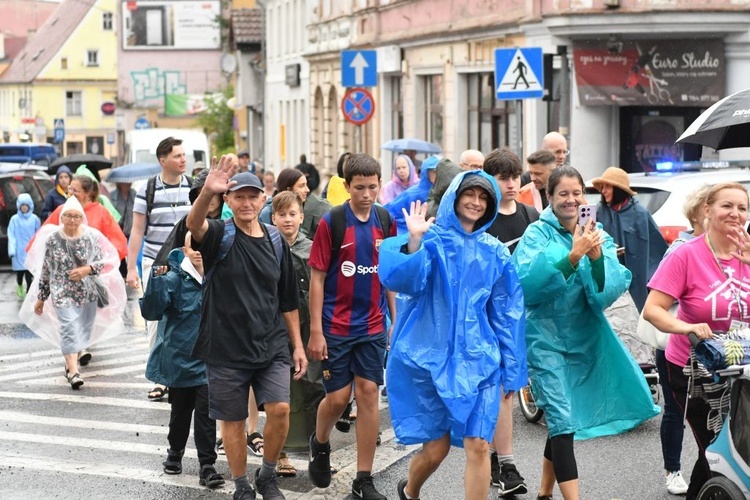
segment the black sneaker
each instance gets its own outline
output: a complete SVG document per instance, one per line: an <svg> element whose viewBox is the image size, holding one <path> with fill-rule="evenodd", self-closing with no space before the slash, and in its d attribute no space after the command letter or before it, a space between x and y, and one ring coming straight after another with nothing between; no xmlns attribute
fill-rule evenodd
<svg viewBox="0 0 750 500"><path fill-rule="evenodd" d="M499 460L498 462L498 457L496 452L492 452L490 456L491 468L491 485L497 487L501 486L501 482L500 475L501 474Z"/></svg>
<svg viewBox="0 0 750 500"><path fill-rule="evenodd" d="M255 485L257 489L257 492L261 494L264 500L286 500L278 485L277 475L274 472L273 476L266 478L259 478L260 469L256 469L255 474Z"/></svg>
<svg viewBox="0 0 750 500"><path fill-rule="evenodd" d="M256 500L256 494L255 490L251 484L248 488L243 488L235 491L233 495L233 500Z"/></svg>
<svg viewBox="0 0 750 500"><path fill-rule="evenodd" d="M375 488L372 476L367 476L361 479L355 479L352 484L352 497L367 500L388 500L386 496L378 492Z"/></svg>
<svg viewBox="0 0 750 500"><path fill-rule="evenodd" d="M352 410L352 406L351 401L347 406L339 419L335 425L336 429L343 433L348 433L350 430L352 422L349 418Z"/></svg>
<svg viewBox="0 0 750 500"><path fill-rule="evenodd" d="M515 464L507 463L502 463L499 480L499 486L500 490L499 495L501 497L508 495L519 495L527 493L527 487L522 476L518 472Z"/></svg>
<svg viewBox="0 0 750 500"><path fill-rule="evenodd" d="M308 473L311 481L317 488L327 488L331 482L330 453L330 443L321 444L319 449L315 444L315 434L312 434L309 441L309 456Z"/></svg>

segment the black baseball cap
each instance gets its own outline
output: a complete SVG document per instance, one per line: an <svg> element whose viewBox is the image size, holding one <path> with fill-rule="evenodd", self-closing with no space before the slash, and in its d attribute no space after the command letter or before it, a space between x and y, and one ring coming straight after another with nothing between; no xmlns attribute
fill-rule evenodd
<svg viewBox="0 0 750 500"><path fill-rule="evenodd" d="M260 191L263 191L263 186L258 176L252 173L248 172L242 172L233 176L231 180L238 182L228 190L230 191L235 191L239 189L249 187L254 188Z"/></svg>

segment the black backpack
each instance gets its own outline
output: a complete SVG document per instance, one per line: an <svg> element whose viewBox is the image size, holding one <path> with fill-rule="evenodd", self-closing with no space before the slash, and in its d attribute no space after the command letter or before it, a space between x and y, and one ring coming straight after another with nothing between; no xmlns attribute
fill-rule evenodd
<svg viewBox="0 0 750 500"><path fill-rule="evenodd" d="M332 250L331 263L335 262L344 239L346 227L346 216L345 205L340 205L331 209L331 228ZM382 230L386 238L390 236L390 230L392 223L391 216L387 209L379 205L374 205L376 212Z"/></svg>
<svg viewBox="0 0 750 500"><path fill-rule="evenodd" d="M156 180L159 175L148 178L145 195L146 195L146 223L144 229L144 236L147 234L149 225L150 214L153 208L156 185ZM193 181L190 176L181 175L180 180L180 184L181 186L183 176L187 179L188 185L188 193L192 187ZM185 203L189 205L190 201Z"/></svg>

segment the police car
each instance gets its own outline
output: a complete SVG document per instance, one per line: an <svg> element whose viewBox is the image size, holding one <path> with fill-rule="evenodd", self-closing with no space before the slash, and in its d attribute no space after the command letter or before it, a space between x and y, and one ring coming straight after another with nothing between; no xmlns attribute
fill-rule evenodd
<svg viewBox="0 0 750 500"><path fill-rule="evenodd" d="M636 192L639 203L648 209L668 243L672 242L680 232L691 227L683 212L684 203L693 192L704 185L725 182L738 182L750 190L750 161L739 162L735 161L721 161L699 162L661 163L657 165L657 172L629 174L630 186ZM600 201L600 193L587 181L586 197L589 203L595 204Z"/></svg>

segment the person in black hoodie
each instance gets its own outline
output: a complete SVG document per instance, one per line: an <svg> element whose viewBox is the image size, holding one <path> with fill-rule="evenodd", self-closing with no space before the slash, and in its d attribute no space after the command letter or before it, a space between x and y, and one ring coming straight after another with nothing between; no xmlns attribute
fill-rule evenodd
<svg viewBox="0 0 750 500"><path fill-rule="evenodd" d="M45 198L41 215L42 222L59 206L64 204L68 197L68 187L72 178L72 172L66 165L62 165L57 171L55 178L55 185L47 194Z"/></svg>

